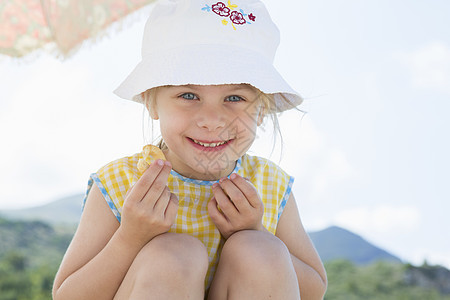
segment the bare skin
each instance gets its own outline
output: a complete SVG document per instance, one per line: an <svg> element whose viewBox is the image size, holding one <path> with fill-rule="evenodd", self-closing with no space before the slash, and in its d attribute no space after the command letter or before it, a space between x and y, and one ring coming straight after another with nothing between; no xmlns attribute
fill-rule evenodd
<svg viewBox="0 0 450 300"><path fill-rule="evenodd" d="M196 239L185 235L164 233L156 235L148 242L141 246L122 236L119 224L107 206L98 189L94 187L89 196L80 226L62 264L55 282L54 299L201 299L205 298L203 284L207 266L206 248ZM326 288L326 277L321 263L301 225L294 199L291 195L279 223L276 237L264 230L249 229L243 230L237 212L234 219L228 210L234 207L221 196L220 188L216 186L218 190L216 198L221 200L221 207L230 214L230 219L235 225L229 223L218 225L228 237L222 252L217 271L210 290L208 299L243 299L241 295L246 295L244 299L299 299L300 292L302 299L322 299ZM301 232L291 233L293 228ZM102 224L101 228L93 224ZM129 245L122 248L122 243ZM242 177L242 183L247 183Z"/></svg>
<svg viewBox="0 0 450 300"><path fill-rule="evenodd" d="M206 173L192 160L192 156L198 155L200 146L192 140L210 143L217 142L217 136L227 128L239 127L228 135L230 145L241 145L243 141L252 141L255 136L254 130L260 123L260 106L255 104L253 113L247 112L255 93L245 85L225 85L221 86L191 86L160 89L160 97L155 105L156 111L151 117L160 118L163 137L167 144L168 149L165 154L169 161L165 162L159 160L151 164L133 187L128 192L123 205L121 224L115 218L98 187L94 185L89 194L79 226L62 262L54 282L53 295L55 300L88 299L198 299L281 299L322 299L327 286L325 270L301 222L295 200L292 193L278 223L275 237L262 226L263 203L253 184L236 174L231 174L229 179L222 177L232 172L235 160L246 152L248 148L241 149L242 153L236 153L233 149L224 147L230 161L220 165L217 173ZM203 284L208 264L206 247L195 238L181 234L167 233L176 219L178 200L167 187L168 177L173 166L180 173L187 172L195 178L204 180L223 179L212 187L214 197L208 204L208 212L211 219L226 240L209 293L205 295ZM234 126L236 117L240 116L241 122Z"/></svg>
<svg viewBox="0 0 450 300"><path fill-rule="evenodd" d="M287 248L281 241L270 233L252 230L245 230L233 234L226 242L222 252L220 262L213 282L211 288L208 299L220 300L230 299L300 299L299 289L297 281L297 277Z"/></svg>
<svg viewBox="0 0 450 300"><path fill-rule="evenodd" d="M118 300L137 299L204 299L204 280L208 266L208 258L206 248L199 240L188 235L171 233L165 233L156 237L141 250L130 267L119 289L114 298Z"/></svg>
<svg viewBox="0 0 450 300"><path fill-rule="evenodd" d="M98 188L94 186L89 194L79 226L62 262L54 283L53 295L54 299L112 299L116 293L131 265L144 246L151 240L157 236L168 231L176 216L177 208L177 198L169 192L166 186L167 180L171 167L170 163L159 160L151 165L128 194L122 212L123 219L120 224L111 212Z"/></svg>

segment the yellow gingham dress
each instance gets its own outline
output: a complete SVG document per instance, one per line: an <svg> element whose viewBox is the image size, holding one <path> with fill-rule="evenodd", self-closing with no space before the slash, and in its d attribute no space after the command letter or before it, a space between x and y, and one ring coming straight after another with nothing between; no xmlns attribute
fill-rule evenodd
<svg viewBox="0 0 450 300"><path fill-rule="evenodd" d="M213 195L211 187L216 181L204 181L187 178L172 170L168 180L168 186L172 193L176 194L179 200L179 206L175 222L169 231L177 233L186 233L199 239L206 246L209 257L209 266L207 276L205 280L205 289L209 288L217 265L224 240L220 233L208 215L207 204ZM249 179L256 188L264 204L263 224L271 233L275 234L279 218L290 195L294 178L285 173L282 169L269 160L245 154L239 159L233 172ZM126 193L137 181L141 175L137 168L137 162L142 157L142 153L138 153L132 156L122 158L105 165L96 173L91 174L85 200L94 182L98 186L109 206L119 222L121 221L121 213Z"/></svg>

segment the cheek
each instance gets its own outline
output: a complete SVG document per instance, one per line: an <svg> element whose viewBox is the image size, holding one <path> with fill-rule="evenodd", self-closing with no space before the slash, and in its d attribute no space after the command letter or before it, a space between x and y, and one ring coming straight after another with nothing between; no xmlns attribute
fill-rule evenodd
<svg viewBox="0 0 450 300"><path fill-rule="evenodd" d="M169 119L164 118L160 118L160 124L159 122L161 134L166 138L166 137L170 137L170 135L176 134L179 130L178 122L174 121L172 121Z"/></svg>
<svg viewBox="0 0 450 300"><path fill-rule="evenodd" d="M252 122L256 124L256 126L258 126L262 123L262 119L264 115L264 110L263 105L259 102L255 103L254 103L250 106L246 108L245 113L248 120L247 122Z"/></svg>
<svg viewBox="0 0 450 300"><path fill-rule="evenodd" d="M259 114L259 110L257 109L251 109L253 110L248 110L242 113L239 118L240 120L239 124L241 128L240 129L239 127L240 131L245 131L247 135L256 135L256 131L259 124L258 125Z"/></svg>
<svg viewBox="0 0 450 300"><path fill-rule="evenodd" d="M166 140L179 135L183 133L188 127L189 123L189 118L184 115L178 115L170 113L164 113L159 115L159 122L160 130L164 140Z"/></svg>
<svg viewBox="0 0 450 300"><path fill-rule="evenodd" d="M232 130L232 134L234 133L237 140L233 145L235 152L242 154L246 152L251 146L256 138L257 128L256 120L252 117L248 117L244 118L244 117L237 118Z"/></svg>

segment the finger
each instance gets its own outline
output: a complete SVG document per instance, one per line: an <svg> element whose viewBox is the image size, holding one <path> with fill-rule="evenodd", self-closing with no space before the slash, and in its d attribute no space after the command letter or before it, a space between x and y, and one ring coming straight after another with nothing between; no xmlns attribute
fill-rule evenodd
<svg viewBox="0 0 450 300"><path fill-rule="evenodd" d="M133 189L134 185L132 185L127 191L125 197L126 199L128 197Z"/></svg>
<svg viewBox="0 0 450 300"><path fill-rule="evenodd" d="M134 202L140 202L144 198L155 179L164 168L164 163L162 160L158 160L153 163L148 168L141 177L132 188L129 192L127 197L127 201Z"/></svg>
<svg viewBox="0 0 450 300"><path fill-rule="evenodd" d="M218 183L215 183L212 188L215 200L225 216L229 219L233 218L234 217L239 214L239 212L233 203L229 198L222 188Z"/></svg>
<svg viewBox="0 0 450 300"><path fill-rule="evenodd" d="M261 204L261 200L257 191L253 184L247 178L243 178L243 177L235 173L233 173L230 177L230 181L232 181L235 185L243 194L248 201L248 202L251 206L255 208L260 206Z"/></svg>
<svg viewBox="0 0 450 300"><path fill-rule="evenodd" d="M157 199L153 209L154 209L155 212L160 212L163 217L164 215L166 210L169 202L170 201L171 193L168 187L166 185L165 188L158 199Z"/></svg>
<svg viewBox="0 0 450 300"><path fill-rule="evenodd" d="M227 178L224 178L220 180L220 185L225 192L228 196L228 197L235 206L238 211L242 213L243 212L247 210L251 207L248 200L246 198L242 191L237 187L235 183Z"/></svg>
<svg viewBox="0 0 450 300"><path fill-rule="evenodd" d="M164 192L166 188L168 182L168 178L171 170L171 166L169 162L168 163L167 161L163 163L163 167L162 168L153 181L149 187L146 194L142 200L143 203L152 204L152 209L156 203L161 196Z"/></svg>
<svg viewBox="0 0 450 300"><path fill-rule="evenodd" d="M219 206L217 201L216 200L214 196L209 202L208 205L208 212L211 218L215 225L219 228L224 228L224 227L229 225L229 221L223 213L219 210L218 206Z"/></svg>
<svg viewBox="0 0 450 300"><path fill-rule="evenodd" d="M177 214L178 208L178 203L179 203L178 199L176 195L172 193L170 193L170 196L168 204L165 211L165 219L172 224L174 223Z"/></svg>

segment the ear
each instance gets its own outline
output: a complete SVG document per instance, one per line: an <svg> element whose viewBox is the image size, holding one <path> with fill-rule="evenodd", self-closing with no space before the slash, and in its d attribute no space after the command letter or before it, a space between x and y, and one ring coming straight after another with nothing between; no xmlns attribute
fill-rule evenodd
<svg viewBox="0 0 450 300"><path fill-rule="evenodd" d="M157 101L152 101L152 103L151 105L148 101L146 104L146 107L149 113L150 117L154 120L158 120L159 118L157 111L156 103L155 102Z"/></svg>
<svg viewBox="0 0 450 300"><path fill-rule="evenodd" d="M155 109L151 109L153 110L149 110L150 117L154 120L158 120L159 118L159 117Z"/></svg>
<svg viewBox="0 0 450 300"><path fill-rule="evenodd" d="M265 115L265 106L263 105L261 105L259 111L257 119L257 126L260 126L263 122Z"/></svg>

